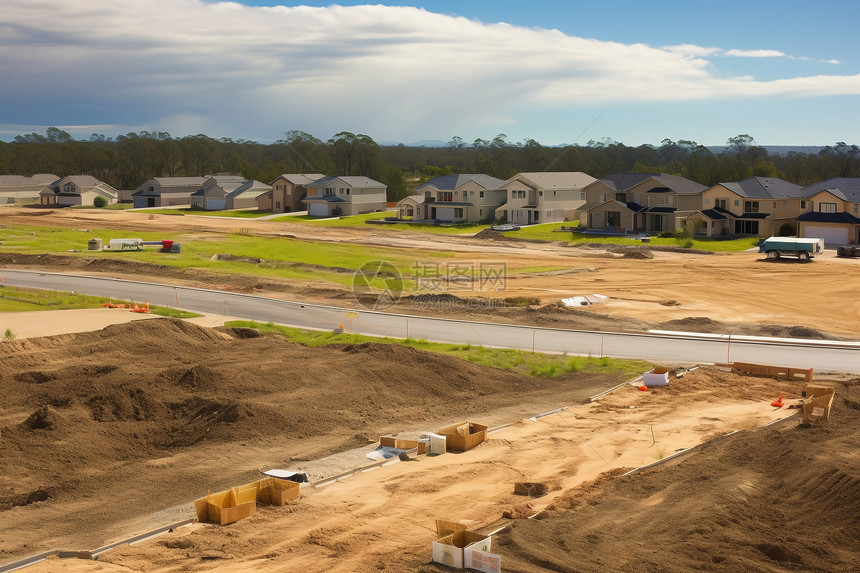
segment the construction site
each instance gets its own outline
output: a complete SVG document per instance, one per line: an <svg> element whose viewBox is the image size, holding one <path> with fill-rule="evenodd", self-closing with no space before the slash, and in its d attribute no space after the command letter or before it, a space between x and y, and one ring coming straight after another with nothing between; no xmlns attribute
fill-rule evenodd
<svg viewBox="0 0 860 573"><path fill-rule="evenodd" d="M23 566L25 571L445 571L465 567L480 571L855 571L860 551L860 459L856 428L860 418L860 378L834 371L752 363L699 364L675 362L644 365L634 377L573 370L555 377L519 374L397 344L364 343L305 346L247 328L224 328L224 316L177 321L115 307L92 310L24 313L18 337L0 341L0 572ZM538 295L542 306L425 310L448 317L571 328L665 329L827 339L855 339L860 310L847 295L855 261L825 257L803 267L768 266L762 276L745 272L755 254L681 256L671 252L643 261L549 246L544 259L591 270L560 275L511 277L509 295ZM219 276L209 271L114 260L11 253L0 256L3 266L136 278L347 306L347 291L330 285L247 275ZM480 239L446 238L437 246L465 257L482 256ZM608 299L583 310L566 309L552 300L599 291ZM779 296L808 287L820 293L815 305L798 305ZM186 245L230 222L205 222L209 227L174 234ZM507 247L515 258L534 259L540 248ZM336 236L373 240L370 234L347 229ZM734 284L745 283L750 297L738 301ZM125 227L152 222L122 214ZM56 223L69 225L68 217L94 217L61 212Z"/></svg>

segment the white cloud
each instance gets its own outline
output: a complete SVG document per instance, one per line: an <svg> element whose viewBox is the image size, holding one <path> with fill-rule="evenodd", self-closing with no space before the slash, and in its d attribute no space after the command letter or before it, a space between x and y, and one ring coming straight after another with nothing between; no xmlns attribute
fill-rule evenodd
<svg viewBox="0 0 860 573"><path fill-rule="evenodd" d="M758 81L751 77L724 79L707 57L720 54L721 49L687 44L659 47L572 37L555 30L484 23L408 7L369 6L289 7L249 7L234 3L206 3L199 0L142 0L119 2L96 0L7 0L4 4L4 26L0 27L0 77L4 78L0 107L24 123L142 125L176 134L204 132L215 137L254 131L257 138L278 139L287 129L302 129L323 138L344 129L404 140L471 132L492 133L496 125L518 122L530 108L570 110L579 105L694 100L784 95L798 96L860 94L860 76L824 76ZM727 50L723 55L753 58L785 56L777 50Z"/></svg>
<svg viewBox="0 0 860 573"><path fill-rule="evenodd" d="M762 58L785 57L786 54L777 50L760 49L752 50L731 49L724 52L724 56L752 58Z"/></svg>

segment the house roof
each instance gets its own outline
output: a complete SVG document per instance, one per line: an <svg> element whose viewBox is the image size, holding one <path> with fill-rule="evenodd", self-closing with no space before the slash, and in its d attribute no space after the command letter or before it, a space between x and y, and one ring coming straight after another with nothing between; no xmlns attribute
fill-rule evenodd
<svg viewBox="0 0 860 573"><path fill-rule="evenodd" d="M428 188L433 188L442 191L454 190L471 181L485 189L499 189L506 182L491 176L483 174L454 174L435 177L415 187L415 191L422 191Z"/></svg>
<svg viewBox="0 0 860 573"><path fill-rule="evenodd" d="M651 213L673 213L678 209L675 207L662 206L664 207L649 207L644 211Z"/></svg>
<svg viewBox="0 0 860 573"><path fill-rule="evenodd" d="M615 174L611 174L599 180L603 184L617 193L624 192L631 188L648 180L652 179L659 183L661 187L664 187L679 195L687 195L698 194L708 188L706 186L696 182L679 176L660 173L619 173Z"/></svg>
<svg viewBox="0 0 860 573"><path fill-rule="evenodd" d="M705 209L700 212L706 217L715 220L724 220L728 218L716 209Z"/></svg>
<svg viewBox="0 0 860 573"><path fill-rule="evenodd" d="M150 179L158 182L163 187L197 185L202 185L207 178L208 177L157 177Z"/></svg>
<svg viewBox="0 0 860 573"><path fill-rule="evenodd" d="M295 185L303 185L326 177L322 174L318 174L313 173L309 174L281 174L269 184L273 184L278 179L283 179Z"/></svg>
<svg viewBox="0 0 860 573"><path fill-rule="evenodd" d="M456 202L452 201L448 202L442 202L438 201L433 203L433 207L456 207L469 206L473 206L473 204L468 202Z"/></svg>
<svg viewBox="0 0 860 573"><path fill-rule="evenodd" d="M17 188L26 187L37 187L40 189L58 180L58 176L51 174L36 174L30 177L18 175L0 175L0 190L7 190L3 187L13 187Z"/></svg>
<svg viewBox="0 0 860 573"><path fill-rule="evenodd" d="M347 185L354 188L384 188L388 187L384 184L364 176L328 176L305 184L305 188L312 188L325 187L338 180L342 181Z"/></svg>
<svg viewBox="0 0 860 573"><path fill-rule="evenodd" d="M830 213L824 213L811 211L796 217L796 221L813 222L817 222L851 224L860 224L860 218L846 212Z"/></svg>
<svg viewBox="0 0 860 573"><path fill-rule="evenodd" d="M645 208L634 202L625 202L614 199L609 199L602 202L597 202L584 205L578 209L589 211L608 204L614 204L621 208L627 209L634 212L639 212Z"/></svg>
<svg viewBox="0 0 860 573"><path fill-rule="evenodd" d="M246 180L238 187L233 191L229 193L229 197L234 198L241 195L245 195L257 197L271 191L272 190L271 185L266 184L256 180Z"/></svg>
<svg viewBox="0 0 860 573"><path fill-rule="evenodd" d="M578 190L598 180L593 177L583 172L521 172L502 184L503 185L518 179L527 181L533 184L532 186L538 189L545 190Z"/></svg>
<svg viewBox="0 0 860 573"><path fill-rule="evenodd" d="M751 177L741 181L724 183L719 184L740 196L753 199L763 199L786 198L800 197L799 193L802 187L778 178L760 177Z"/></svg>
<svg viewBox="0 0 860 573"><path fill-rule="evenodd" d="M734 217L737 219L765 219L770 217L770 213L762 212L744 212L744 213Z"/></svg>
<svg viewBox="0 0 860 573"><path fill-rule="evenodd" d="M860 178L853 178L843 177L841 178L833 178L810 185L801 189L800 194L801 197L808 197L824 190L839 190L843 195L845 200L853 202L860 202Z"/></svg>

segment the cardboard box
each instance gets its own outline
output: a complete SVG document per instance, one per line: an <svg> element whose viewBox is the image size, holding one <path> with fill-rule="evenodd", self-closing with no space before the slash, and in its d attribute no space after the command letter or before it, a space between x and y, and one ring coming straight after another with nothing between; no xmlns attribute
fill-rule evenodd
<svg viewBox="0 0 860 573"><path fill-rule="evenodd" d="M258 483L258 501L276 506L283 506L288 501L294 500L298 498L300 494L300 487L299 483L288 480L271 477L262 479Z"/></svg>
<svg viewBox="0 0 860 573"><path fill-rule="evenodd" d="M428 443L423 441L403 439L399 439L392 437L380 437L380 446L405 450L410 450L417 449L417 454L422 455L426 453Z"/></svg>
<svg viewBox="0 0 860 573"><path fill-rule="evenodd" d="M655 386L664 386L668 385L668 377L669 369L664 367L656 367L651 370L643 374L643 385L648 387Z"/></svg>
<svg viewBox="0 0 860 573"><path fill-rule="evenodd" d="M830 412L835 394L834 388L822 386L808 386L803 389L802 394L804 399L803 406L803 422L807 424L813 424L821 420L829 420Z"/></svg>
<svg viewBox="0 0 860 573"><path fill-rule="evenodd" d="M441 520L436 520L437 540L433 542L433 561L454 568L469 568L488 573L500 573L500 556L490 553L491 547L491 538L485 535L467 530L465 525L460 523Z"/></svg>
<svg viewBox="0 0 860 573"><path fill-rule="evenodd" d="M438 429L437 434L445 436L447 450L467 451L475 447L486 440L487 426L471 422L463 422Z"/></svg>
<svg viewBox="0 0 860 573"><path fill-rule="evenodd" d="M234 522L254 514L256 510L257 487L254 483L253 487L244 486L213 494L209 494L205 497L195 501L195 510L199 521L208 521L223 525Z"/></svg>

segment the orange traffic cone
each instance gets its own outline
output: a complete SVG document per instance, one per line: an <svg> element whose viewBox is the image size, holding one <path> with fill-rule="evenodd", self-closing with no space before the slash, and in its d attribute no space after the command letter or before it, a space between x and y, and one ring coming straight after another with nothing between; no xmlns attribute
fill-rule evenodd
<svg viewBox="0 0 860 573"><path fill-rule="evenodd" d="M783 407L783 396L784 395L780 394L779 398L775 401L770 404L772 407L779 408Z"/></svg>
<svg viewBox="0 0 860 573"><path fill-rule="evenodd" d="M649 388L647 386L643 385L641 387L640 385L638 389L641 391L649 391Z"/></svg>

